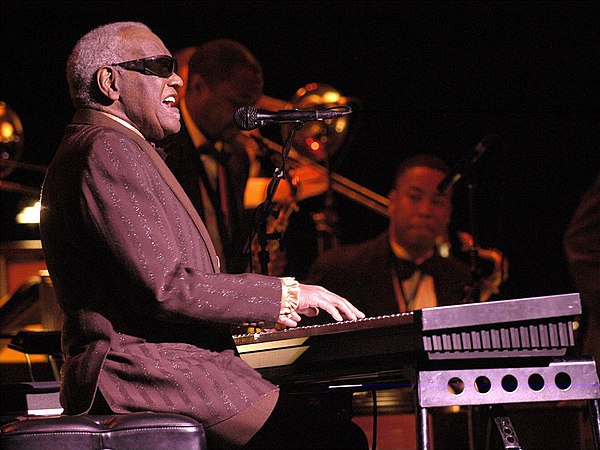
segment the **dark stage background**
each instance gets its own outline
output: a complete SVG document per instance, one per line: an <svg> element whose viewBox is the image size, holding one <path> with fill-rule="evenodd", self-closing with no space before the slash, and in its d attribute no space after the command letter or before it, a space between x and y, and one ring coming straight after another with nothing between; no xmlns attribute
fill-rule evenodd
<svg viewBox="0 0 600 450"><path fill-rule="evenodd" d="M420 151L434 152L454 164L473 154L473 148L484 135L498 134L505 145L487 150L475 167L474 218L482 245L498 247L508 255L511 274L500 298L510 298L564 293L572 291L562 251L561 237L583 191L592 181L600 167L599 109L600 97L600 8L596 2L266 2L90 1L62 2L2 1L0 98L15 110L24 124L25 140L24 162L47 166L73 113L64 76L65 61L76 40L94 26L117 20L138 20L147 23L172 51L218 37L231 37L244 43L263 62L267 95L288 100L298 88L312 81L328 83L361 103L352 115L354 134L333 160L338 173L384 196L391 187L394 168L401 159ZM364 240L384 229L387 220L337 195L341 242ZM1 191L2 241L39 238L35 227L15 224L13 219L24 202L31 200L25 195L5 190ZM469 231L467 183L463 177L455 188L456 227ZM43 174L18 168L5 180L39 188Z"/></svg>

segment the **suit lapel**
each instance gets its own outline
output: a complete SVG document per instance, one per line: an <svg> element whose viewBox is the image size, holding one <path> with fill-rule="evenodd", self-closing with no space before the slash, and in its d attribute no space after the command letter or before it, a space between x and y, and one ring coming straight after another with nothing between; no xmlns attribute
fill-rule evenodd
<svg viewBox="0 0 600 450"><path fill-rule="evenodd" d="M140 143L151 159L158 171L169 186L175 195L181 202L199 231L209 250L213 267L218 273L219 264L213 244L209 234L202 220L178 181L155 149L145 140L139 139Z"/></svg>
<svg viewBox="0 0 600 450"><path fill-rule="evenodd" d="M210 236L206 228L199 215L181 186L175 177L156 150L150 143L131 130L99 112L92 110L83 110L77 112L74 121L83 121L116 129L135 141L146 153L150 158L158 172L184 207L197 228L209 251L212 265L215 272L219 272L219 262Z"/></svg>

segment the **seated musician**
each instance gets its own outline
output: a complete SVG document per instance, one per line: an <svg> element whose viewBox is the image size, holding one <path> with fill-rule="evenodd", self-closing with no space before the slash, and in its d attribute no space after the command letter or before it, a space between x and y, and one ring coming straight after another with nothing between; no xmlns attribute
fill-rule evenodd
<svg viewBox="0 0 600 450"><path fill-rule="evenodd" d="M65 362L62 368L61 403L67 415L127 413L141 411L177 413L195 418L204 425L209 448L369 448L364 433L354 423L318 410L287 394L245 363L237 354L229 328L246 322L296 327L301 314L313 314L317 308L333 315L336 320L357 320L365 316L345 299L320 287L300 284L293 279L253 274L227 274L220 271L218 256L207 228L190 200L165 163L156 142L181 130L179 110L171 106L182 83L171 55L160 38L141 22L118 22L95 28L77 42L67 61L67 78L76 112L46 174L43 188L40 233L46 262L64 318L62 340Z"/></svg>
<svg viewBox="0 0 600 450"><path fill-rule="evenodd" d="M369 317L398 313L428 307L467 303L478 297L483 301L497 292L505 271L500 269L503 258L498 251L490 249L481 250L480 257L492 261L494 268L491 275L480 281L479 296L474 295L474 285L469 266L456 256L457 244L450 253L447 248L450 241L449 225L452 211L452 193L449 189L443 194L439 193L437 187L450 171L445 162L435 156L420 154L404 160L397 169L394 187L389 196L389 227L384 233L366 242L338 247L322 254L312 265L305 282L309 284L319 284L347 298ZM344 391L320 396L321 405L335 411L352 412L354 408L353 397ZM389 389L387 395L388 403L392 398L400 406L408 402L408 408L412 407L411 395L402 389ZM459 448L463 443L454 437L444 437L436 444L436 448ZM303 326L331 321L325 313L316 317L303 319ZM472 245L471 237L463 232L459 237L461 246ZM452 429L445 422L438 429Z"/></svg>
<svg viewBox="0 0 600 450"><path fill-rule="evenodd" d="M394 188L389 195L389 228L379 236L366 242L338 247L320 256L311 267L306 283L322 285L335 292L346 297L369 317L408 311L422 308L464 303L479 299L484 301L497 291L503 277L499 252L487 249L480 256L489 258L494 264L494 272L480 283L479 295L473 295L473 280L469 266L457 257L439 251L441 239L447 238L452 209L451 188L442 194L438 192L437 186L450 171L442 159L430 155L421 154L408 158L398 166ZM470 236L461 233L462 244L468 245Z"/></svg>

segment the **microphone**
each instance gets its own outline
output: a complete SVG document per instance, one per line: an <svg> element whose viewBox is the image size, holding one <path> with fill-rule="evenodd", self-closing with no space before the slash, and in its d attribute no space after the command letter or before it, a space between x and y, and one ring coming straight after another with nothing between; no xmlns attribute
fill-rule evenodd
<svg viewBox="0 0 600 450"><path fill-rule="evenodd" d="M477 161L487 149L497 146L500 141L499 135L486 135L475 147L475 154L472 156L463 160L453 167L449 174L438 184L437 189L439 193L443 194L449 189L463 176L469 173Z"/></svg>
<svg viewBox="0 0 600 450"><path fill-rule="evenodd" d="M234 114L234 122L237 127L242 130L251 130L262 126L270 122L281 123L315 121L340 118L353 112L350 107L346 105L342 105L322 110L308 110L296 109L273 111L259 109L247 106L239 108Z"/></svg>

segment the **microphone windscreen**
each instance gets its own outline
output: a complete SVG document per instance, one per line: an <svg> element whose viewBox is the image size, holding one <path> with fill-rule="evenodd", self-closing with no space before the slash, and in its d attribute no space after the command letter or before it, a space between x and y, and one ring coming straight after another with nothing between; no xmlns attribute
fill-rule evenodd
<svg viewBox="0 0 600 450"><path fill-rule="evenodd" d="M253 107L246 106L238 109L234 114L234 123L239 129L247 131L258 127L257 119L257 109Z"/></svg>

